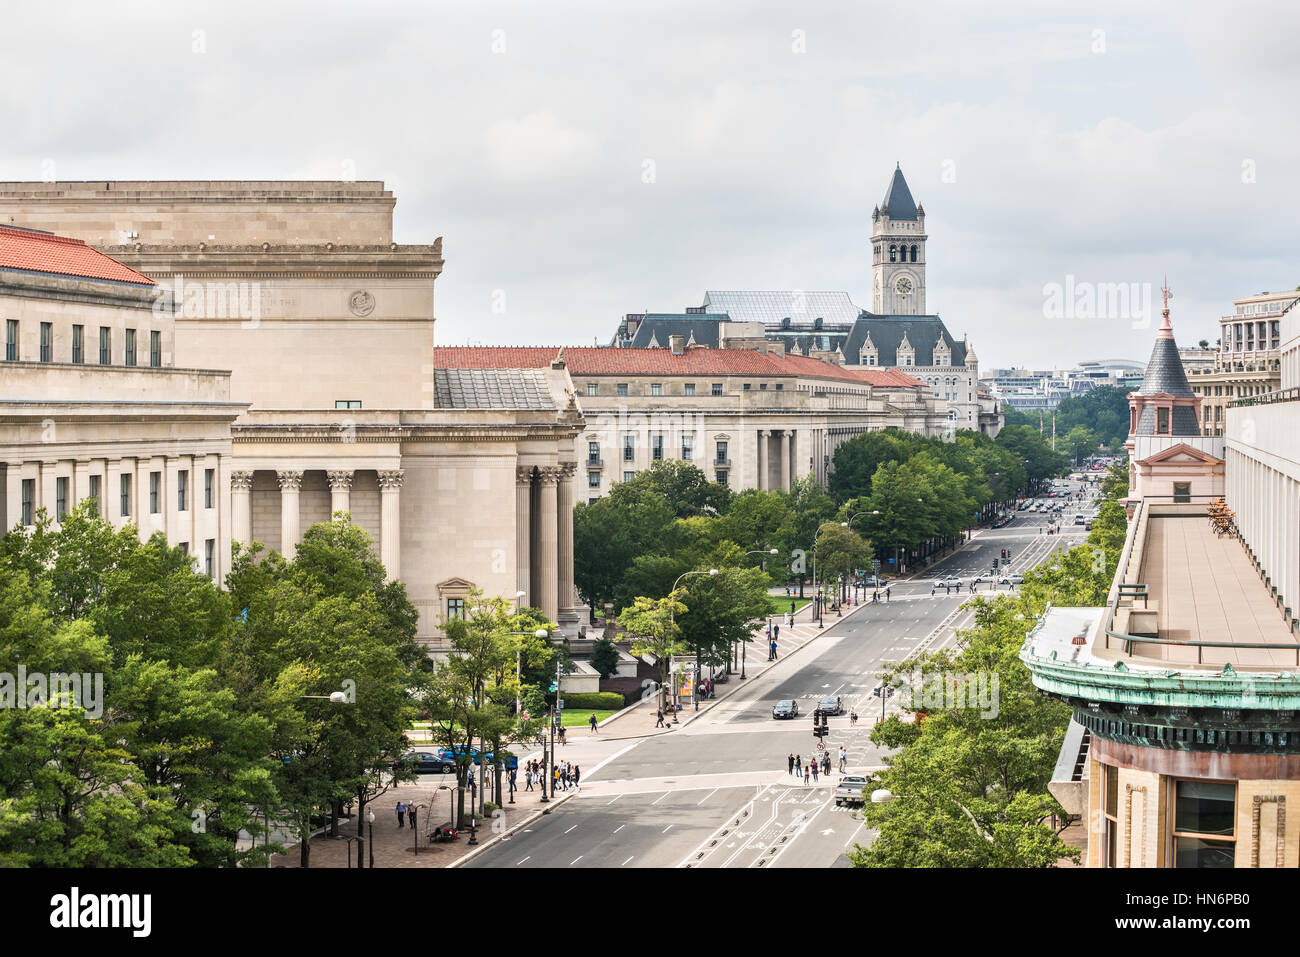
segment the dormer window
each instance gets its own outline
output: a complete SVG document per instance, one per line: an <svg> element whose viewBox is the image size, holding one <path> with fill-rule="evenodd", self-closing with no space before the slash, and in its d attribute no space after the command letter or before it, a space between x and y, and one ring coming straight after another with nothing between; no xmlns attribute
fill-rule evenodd
<svg viewBox="0 0 1300 957"><path fill-rule="evenodd" d="M1170 409L1167 407L1159 407L1157 410L1157 434L1165 435L1169 434L1170 428Z"/></svg>

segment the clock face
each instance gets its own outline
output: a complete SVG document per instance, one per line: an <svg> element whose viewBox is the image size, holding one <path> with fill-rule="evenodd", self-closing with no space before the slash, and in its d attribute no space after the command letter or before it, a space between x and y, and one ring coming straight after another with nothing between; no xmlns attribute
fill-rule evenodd
<svg viewBox="0 0 1300 957"><path fill-rule="evenodd" d="M913 285L912 281L909 277L903 276L897 279L895 285L895 290L898 295L903 296L909 295L913 290Z"/></svg>

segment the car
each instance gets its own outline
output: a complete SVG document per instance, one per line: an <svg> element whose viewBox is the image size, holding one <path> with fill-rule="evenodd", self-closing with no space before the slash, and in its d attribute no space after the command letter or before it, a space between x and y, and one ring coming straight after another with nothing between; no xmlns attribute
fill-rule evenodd
<svg viewBox="0 0 1300 957"><path fill-rule="evenodd" d="M995 579L995 575L986 573L973 577L972 581L975 583L993 582Z"/></svg>
<svg viewBox="0 0 1300 957"><path fill-rule="evenodd" d="M487 764L491 765L495 762L493 752L482 753L478 747L471 747L468 752L476 766L480 764L482 758L486 758ZM514 770L518 765L518 759L514 754L505 753L505 769ZM438 757L455 763L456 752L445 748L438 751Z"/></svg>
<svg viewBox="0 0 1300 957"><path fill-rule="evenodd" d="M937 588L948 588L953 587L960 588L962 585L962 579L955 577L940 578L935 580L934 585Z"/></svg>
<svg viewBox="0 0 1300 957"><path fill-rule="evenodd" d="M867 576L863 581L864 584L869 587L884 587L888 585L889 580L876 576Z"/></svg>
<svg viewBox="0 0 1300 957"><path fill-rule="evenodd" d="M418 774L453 774L456 770L456 762L449 756L445 757L441 754L427 751L413 751L407 753L393 763L393 769L397 770L400 764L409 767Z"/></svg>
<svg viewBox="0 0 1300 957"><path fill-rule="evenodd" d="M865 775L844 775L839 781L834 792L835 806L842 806L846 804L864 804L866 784L868 780Z"/></svg>
<svg viewBox="0 0 1300 957"><path fill-rule="evenodd" d="M788 719L796 717L799 713L798 703L791 699L785 699L778 702L772 709L772 717L775 719Z"/></svg>
<svg viewBox="0 0 1300 957"><path fill-rule="evenodd" d="M817 709L818 712L826 715L840 715L842 712L842 699L837 695L830 695L822 698Z"/></svg>
<svg viewBox="0 0 1300 957"><path fill-rule="evenodd" d="M1023 576L1019 574L1012 574L999 577L998 584L1004 585L1023 584Z"/></svg>
<svg viewBox="0 0 1300 957"><path fill-rule="evenodd" d="M1075 514L1073 524L1078 525L1083 525L1087 523L1088 519L1086 515L1082 514Z"/></svg>
<svg viewBox="0 0 1300 957"><path fill-rule="evenodd" d="M1090 531L1093 526L1093 522L1090 520L1085 523L1084 527L1086 531Z"/></svg>

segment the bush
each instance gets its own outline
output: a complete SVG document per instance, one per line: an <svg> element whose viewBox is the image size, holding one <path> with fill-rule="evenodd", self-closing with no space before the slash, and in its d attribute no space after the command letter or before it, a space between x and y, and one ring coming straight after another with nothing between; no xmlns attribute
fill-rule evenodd
<svg viewBox="0 0 1300 957"><path fill-rule="evenodd" d="M571 711L576 709L585 710L621 710L624 706L624 694L609 692L599 692L597 693L566 693L562 695L565 710Z"/></svg>

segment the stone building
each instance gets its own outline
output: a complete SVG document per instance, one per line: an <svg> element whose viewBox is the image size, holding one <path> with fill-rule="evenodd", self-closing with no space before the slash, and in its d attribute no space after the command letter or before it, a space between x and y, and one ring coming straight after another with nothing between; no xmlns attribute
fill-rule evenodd
<svg viewBox="0 0 1300 957"><path fill-rule="evenodd" d="M1168 421L1167 443L1226 443L1224 487L1237 534L1221 534L1209 520L1209 495L1169 493L1164 482L1138 476L1129 494L1132 514L1121 558L1104 608L1050 608L1029 635L1020 653L1039 689L1069 703L1074 710L1050 790L1086 832L1086 865L1096 867L1300 867L1300 832L1292 821L1300 793L1300 626L1296 613L1300 582L1300 421L1294 404L1300 391L1300 323L1292 312L1279 321L1281 390L1232 401L1222 437L1200 437L1195 413L1199 399L1180 386L1166 301L1165 321L1152 358L1158 382L1134 395L1137 443L1161 440L1161 421ZM1200 463L1181 463L1188 473L1200 472Z"/></svg>
<svg viewBox="0 0 1300 957"><path fill-rule="evenodd" d="M1207 436L1224 436L1227 407L1236 399L1276 392L1280 379L1280 330L1282 319L1300 299L1295 291L1263 294L1235 299L1233 312L1220 318L1220 337L1212 366L1188 369L1192 389L1202 400L1201 433Z"/></svg>
<svg viewBox="0 0 1300 957"><path fill-rule="evenodd" d="M344 510L373 535L388 573L403 580L420 616L419 637L435 649L443 647L442 621L460 612L471 588L532 604L563 625L575 626L579 618L571 578L571 507L575 480L574 441L583 426L564 365L475 371L438 369L434 362L434 284L443 267L441 238L429 244L397 244L392 237L393 194L377 182L62 182L0 184L0 222L61 230L92 244L170 290L177 303L172 349L177 366L202 365L228 369L230 397L249 406L230 428L230 537L239 542L260 541L291 556L306 526Z"/></svg>
<svg viewBox="0 0 1300 957"><path fill-rule="evenodd" d="M598 347L442 347L435 350L434 365L445 369L490 370L506 367L543 368L560 358L570 374L586 424L576 436L573 459L582 475L581 492L591 501L658 459L675 459L695 463L710 479L733 488L786 489L807 474L825 483L836 447L856 434L892 427L934 436L946 431L946 419L922 382L897 370L848 368L818 359L747 349L685 345L686 329L668 335L667 348L617 349Z"/></svg>
<svg viewBox="0 0 1300 957"><path fill-rule="evenodd" d="M92 498L99 513L117 527L134 522L143 539L159 531L194 557L200 570L219 581L228 570L232 527L228 493L232 460L231 424L248 406L231 400L230 373L177 365L173 360L175 332L172 302L149 278L75 239L29 229L0 226L0 323L4 325L5 347L0 379L0 531L33 524L41 508L57 526L71 509Z"/></svg>

